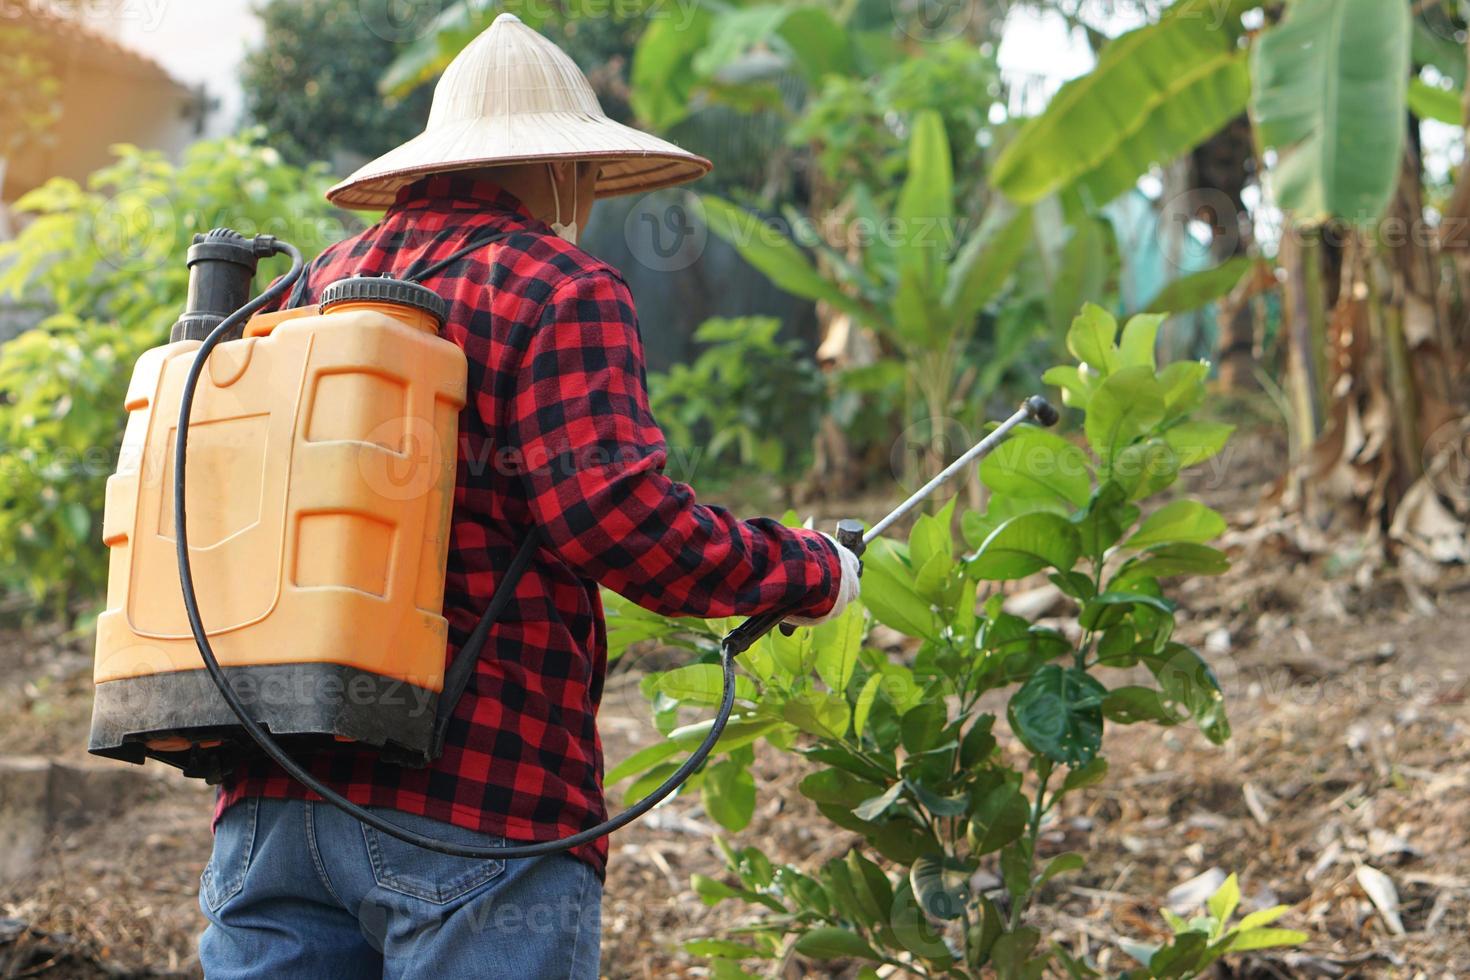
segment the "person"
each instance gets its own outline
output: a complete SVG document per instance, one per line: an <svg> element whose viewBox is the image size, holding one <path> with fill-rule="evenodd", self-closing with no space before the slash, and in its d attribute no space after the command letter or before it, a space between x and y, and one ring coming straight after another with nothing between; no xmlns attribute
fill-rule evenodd
<svg viewBox="0 0 1470 980"><path fill-rule="evenodd" d="M510 14L503 14L453 61L438 84L425 132L360 169L327 193L339 207L387 209L379 223L329 248L308 266L286 306L314 303L325 285L352 275L404 275L413 268L451 305L444 333L467 354L470 398L462 413L444 599L451 659L476 623L523 541L534 540L531 561L485 644L436 762L421 770L398 766L345 744L303 759L316 778L411 829L459 844L558 839L606 818L596 714L607 661L599 584L664 615L715 617L789 611L791 621L809 624L838 614L858 592L858 559L827 536L767 519L738 520L662 474L667 447L648 406L641 341L632 299L619 273L575 244L595 198L673 185L705 174L709 161L606 118L584 76L564 53ZM200 904L208 920L198 951L209 980L241 978L593 978L599 973L600 903L608 840L537 860L486 861L451 857L400 842L318 800L263 758L229 776L218 796L213 854L201 878Z"/></svg>

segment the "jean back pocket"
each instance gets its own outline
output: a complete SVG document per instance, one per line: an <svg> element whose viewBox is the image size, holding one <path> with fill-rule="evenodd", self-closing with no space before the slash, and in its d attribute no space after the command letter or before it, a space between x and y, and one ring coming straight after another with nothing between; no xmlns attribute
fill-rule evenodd
<svg viewBox="0 0 1470 980"><path fill-rule="evenodd" d="M238 802L225 811L216 829L212 853L200 879L200 894L210 911L216 912L230 899L242 891L252 856L257 825L259 798L249 797Z"/></svg>
<svg viewBox="0 0 1470 980"><path fill-rule="evenodd" d="M504 870L505 861L457 857L436 852L400 840L363 824L362 829L375 880L383 888L436 904L450 903L492 880ZM405 829L454 844L481 846L496 846L505 844L504 839L480 833L425 817L374 807L373 811Z"/></svg>

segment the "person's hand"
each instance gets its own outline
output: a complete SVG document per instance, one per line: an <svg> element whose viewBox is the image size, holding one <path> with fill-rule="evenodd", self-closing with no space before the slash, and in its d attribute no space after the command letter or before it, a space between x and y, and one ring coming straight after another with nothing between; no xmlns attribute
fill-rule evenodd
<svg viewBox="0 0 1470 980"><path fill-rule="evenodd" d="M833 619L840 615L852 601L859 596L861 563L857 555L839 543L830 535L824 534L837 550L841 565L841 578L836 599L830 609L824 614L818 617L788 617L786 622L799 626L813 626Z"/></svg>

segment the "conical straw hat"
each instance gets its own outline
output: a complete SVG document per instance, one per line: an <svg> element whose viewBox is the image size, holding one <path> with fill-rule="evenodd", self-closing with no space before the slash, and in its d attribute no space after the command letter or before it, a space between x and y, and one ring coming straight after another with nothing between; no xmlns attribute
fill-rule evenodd
<svg viewBox="0 0 1470 980"><path fill-rule="evenodd" d="M601 197L652 190L696 179L712 169L709 161L665 141L608 119L585 76L564 52L509 13L502 14L452 61L437 84L426 131L367 164L327 192L328 200L343 208L383 209L392 203L398 190L425 174L541 160L595 160L602 163L595 191Z"/></svg>

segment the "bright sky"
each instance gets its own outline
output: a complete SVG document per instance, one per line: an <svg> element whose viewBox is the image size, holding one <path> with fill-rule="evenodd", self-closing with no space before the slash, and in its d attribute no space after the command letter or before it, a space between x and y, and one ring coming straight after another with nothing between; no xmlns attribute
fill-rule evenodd
<svg viewBox="0 0 1470 980"><path fill-rule="evenodd" d="M98 26L109 27L119 40L159 61L174 77L190 85L203 84L222 103L210 121L211 136L231 129L240 116L241 98L236 77L243 54L260 39L260 25L251 10L252 0L211 0L186 3L171 0L59 0L83 16L102 18L101 10L112 11L113 23L98 22ZM1021 8L1011 13L998 57L1005 74L1034 83L1018 87L1019 102L1012 109L1035 111L1034 100L1047 98L1063 81L1089 70L1094 60L1084 38L1068 32L1060 16ZM1130 17L1116 13L1106 25L1111 30L1134 26Z"/></svg>
<svg viewBox="0 0 1470 980"><path fill-rule="evenodd" d="M240 62L249 47L257 44L262 30L248 0L53 0L57 5L103 29L109 29L122 42L154 58L179 80L191 85L203 84L221 104L209 119L208 136L231 131L240 119L242 99L236 78ZM1010 13L998 55L999 65L1013 87L1012 114L1029 114L1039 110L1062 83L1089 70L1095 61L1084 37L1068 30L1060 15L1019 7ZM1430 170L1445 172L1458 163L1460 146L1458 130L1433 124L1425 126ZM1125 5L1110 6L1093 18L1097 25L1113 34L1138 26L1143 18Z"/></svg>
<svg viewBox="0 0 1470 980"><path fill-rule="evenodd" d="M58 1L104 30L109 27L118 41L155 59L178 80L192 86L202 84L221 104L209 118L207 136L221 135L233 129L241 114L242 99L236 76L246 50L258 43L261 33L260 23L251 10L252 0L68 0ZM111 13L112 23L107 25L103 11Z"/></svg>

